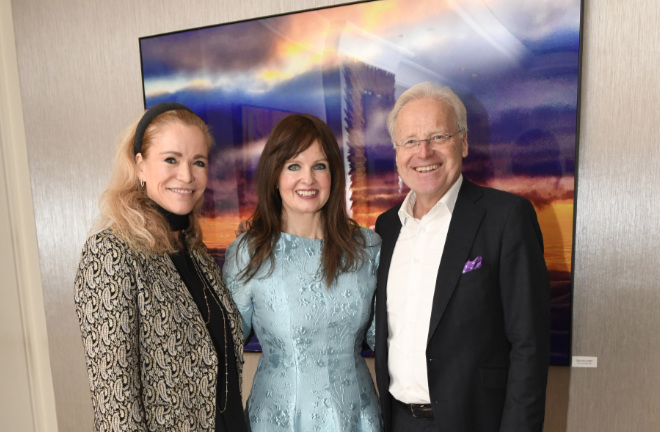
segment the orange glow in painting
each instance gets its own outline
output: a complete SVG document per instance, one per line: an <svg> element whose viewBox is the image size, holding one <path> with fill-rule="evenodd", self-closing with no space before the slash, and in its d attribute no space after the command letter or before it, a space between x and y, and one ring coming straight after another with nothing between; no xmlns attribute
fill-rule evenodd
<svg viewBox="0 0 660 432"><path fill-rule="evenodd" d="M398 178L394 161L394 150L384 122L397 97L408 87L426 80L451 87L467 106L470 153L463 163L463 175L478 184L510 192L528 198L535 207L543 235L546 261L551 280L553 364L567 364L570 350L571 272L575 180L581 0L538 0L530 3L517 0L385 0L367 1L145 37L139 40L146 107L170 100L187 104L209 124L216 142L209 159L209 180L201 224L206 245L221 265L227 246L236 239L235 231L241 219L249 218L256 204L255 185L257 161L270 131L280 119L291 113L309 113L325 121L336 136L343 153L347 177L348 209L359 224L372 229L379 214L402 201L408 191Z"/></svg>

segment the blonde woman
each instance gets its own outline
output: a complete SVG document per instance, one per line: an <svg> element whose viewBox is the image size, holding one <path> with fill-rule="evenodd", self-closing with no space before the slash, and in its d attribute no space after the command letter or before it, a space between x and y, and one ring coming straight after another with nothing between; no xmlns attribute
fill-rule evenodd
<svg viewBox="0 0 660 432"><path fill-rule="evenodd" d="M85 350L94 410L95 430L184 431L245 431L241 394L242 334L239 315L222 279L221 271L203 244L198 216L207 183L209 151L213 141L206 124L189 108L177 103L163 103L153 107L131 126L120 142L109 187L102 195L99 228L85 243L75 282L75 302Z"/></svg>

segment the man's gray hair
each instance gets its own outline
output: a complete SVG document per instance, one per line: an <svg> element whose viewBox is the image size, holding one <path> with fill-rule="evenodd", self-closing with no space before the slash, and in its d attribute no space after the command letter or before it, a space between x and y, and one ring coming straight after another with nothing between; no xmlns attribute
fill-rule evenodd
<svg viewBox="0 0 660 432"><path fill-rule="evenodd" d="M395 104L387 119L387 127L393 144L395 144L395 127L397 118L402 108L410 102L421 99L431 99L446 104L454 110L458 131L467 132L467 118L466 109L463 103L457 95L448 86L441 86L435 83L427 81L414 85L400 95Z"/></svg>

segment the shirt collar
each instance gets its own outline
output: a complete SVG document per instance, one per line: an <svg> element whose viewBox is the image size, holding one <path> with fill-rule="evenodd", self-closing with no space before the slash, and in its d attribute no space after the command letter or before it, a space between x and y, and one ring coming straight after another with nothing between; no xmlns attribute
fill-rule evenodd
<svg viewBox="0 0 660 432"><path fill-rule="evenodd" d="M446 193L422 219L429 216L438 213L438 207L442 205L446 207L450 214L453 214L458 195L463 179L462 173ZM413 213L413 209L416 202L416 196L415 192L411 190L407 195L402 204L398 212L398 213L402 226L405 226L406 222L411 219L414 219Z"/></svg>

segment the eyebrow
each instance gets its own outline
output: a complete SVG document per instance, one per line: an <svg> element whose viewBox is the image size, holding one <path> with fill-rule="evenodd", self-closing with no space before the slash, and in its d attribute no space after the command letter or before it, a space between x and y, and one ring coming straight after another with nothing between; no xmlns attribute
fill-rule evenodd
<svg viewBox="0 0 660 432"><path fill-rule="evenodd" d="M449 133L439 129L432 129L432 131L425 134L427 136L432 136L438 134L445 134ZM404 137L400 139L416 139L418 135L415 133L404 136Z"/></svg>
<svg viewBox="0 0 660 432"><path fill-rule="evenodd" d="M165 151L158 153L161 155L174 155L180 157L184 156L182 154L182 153L174 151ZM201 154L196 154L198 155L193 156L193 159L207 159L208 161L208 157Z"/></svg>
<svg viewBox="0 0 660 432"><path fill-rule="evenodd" d="M295 158L285 161L285 165L290 164L299 164L302 162L301 161ZM312 163L309 164L312 165L320 163L325 163L329 164L329 163L328 159L321 159L310 162Z"/></svg>

